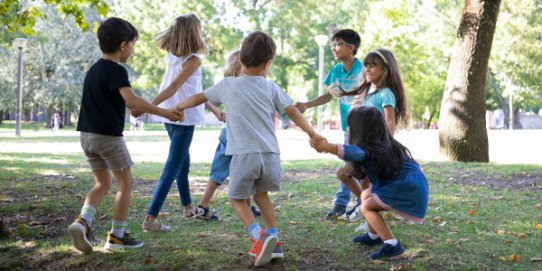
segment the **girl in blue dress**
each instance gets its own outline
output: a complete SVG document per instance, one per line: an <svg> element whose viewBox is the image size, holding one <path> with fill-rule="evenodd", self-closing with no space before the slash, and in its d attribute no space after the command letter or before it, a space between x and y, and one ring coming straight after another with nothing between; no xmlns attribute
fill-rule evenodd
<svg viewBox="0 0 542 271"><path fill-rule="evenodd" d="M395 238L380 213L384 211L391 211L417 223L422 223L426 213L428 202L428 186L427 181L418 164L412 157L409 150L393 138L388 129L382 113L374 107L362 106L351 110L347 118L347 123L349 127L349 145L333 144L322 141L312 141L311 144L317 151L331 153L351 164L353 176L365 174L369 177L370 185L368 189L363 190L361 197L362 202L361 211L368 224L368 232L355 238L354 242L370 246L382 244L381 248L369 256L373 260L385 257L401 255L405 250Z"/></svg>

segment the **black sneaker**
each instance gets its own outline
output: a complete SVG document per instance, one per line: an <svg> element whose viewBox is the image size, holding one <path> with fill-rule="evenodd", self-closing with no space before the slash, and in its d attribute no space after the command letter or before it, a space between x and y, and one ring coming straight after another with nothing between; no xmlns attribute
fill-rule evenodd
<svg viewBox="0 0 542 271"><path fill-rule="evenodd" d="M382 244L383 242L381 238L379 237L376 239L372 239L367 232L364 235L358 236L353 239L354 244L355 243L358 243L370 246Z"/></svg>
<svg viewBox="0 0 542 271"><path fill-rule="evenodd" d="M255 205L251 205L251 210L254 216L257 217L261 216L261 213Z"/></svg>
<svg viewBox="0 0 542 271"><path fill-rule="evenodd" d="M331 218L338 217L342 216L345 212L346 208L346 206L336 204L333 209L329 210L327 214L327 218Z"/></svg>
<svg viewBox="0 0 542 271"><path fill-rule="evenodd" d="M83 218L79 215L71 225L69 226L68 231L70 237L73 245L75 248L82 252L88 253L93 251L93 244L96 240L92 234L91 229Z"/></svg>
<svg viewBox="0 0 542 271"><path fill-rule="evenodd" d="M120 238L108 232L107 237L106 243L104 247L105 250L112 250L128 248L138 248L143 246L144 244L142 241L136 240L128 233L125 233L124 237Z"/></svg>
<svg viewBox="0 0 542 271"><path fill-rule="evenodd" d="M397 243L394 247L390 244L384 243L384 245L376 252L373 253L368 257L372 260L376 260L385 257L391 257L401 255L404 251L404 249L400 243Z"/></svg>

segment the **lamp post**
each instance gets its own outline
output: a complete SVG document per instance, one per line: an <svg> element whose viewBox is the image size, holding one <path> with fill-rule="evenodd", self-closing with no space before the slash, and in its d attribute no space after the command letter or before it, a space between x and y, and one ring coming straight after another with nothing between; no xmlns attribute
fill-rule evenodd
<svg viewBox="0 0 542 271"><path fill-rule="evenodd" d="M318 46L319 46L318 75L318 96L321 96L323 93L323 79L324 57L324 47L327 43L329 38L325 35L317 35L316 37L315 35L315 40ZM317 127L318 131L320 131L322 127L322 109L321 107L317 107Z"/></svg>
<svg viewBox="0 0 542 271"><path fill-rule="evenodd" d="M21 125L22 109L22 99L23 69L22 65L23 61L23 56L22 49L27 45L28 40L23 38L17 38L13 41L13 45L19 49L18 60L18 75L16 99L17 99L16 104L16 130L15 132L16 136L20 136Z"/></svg>

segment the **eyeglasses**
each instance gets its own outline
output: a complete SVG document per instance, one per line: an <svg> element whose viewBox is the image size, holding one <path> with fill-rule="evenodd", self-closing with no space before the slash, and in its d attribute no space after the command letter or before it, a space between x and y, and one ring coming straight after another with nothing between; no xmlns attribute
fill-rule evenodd
<svg viewBox="0 0 542 271"><path fill-rule="evenodd" d="M332 43L330 44L330 48L334 49L333 48L343 45L346 46L352 45L343 41L339 41L341 42Z"/></svg>

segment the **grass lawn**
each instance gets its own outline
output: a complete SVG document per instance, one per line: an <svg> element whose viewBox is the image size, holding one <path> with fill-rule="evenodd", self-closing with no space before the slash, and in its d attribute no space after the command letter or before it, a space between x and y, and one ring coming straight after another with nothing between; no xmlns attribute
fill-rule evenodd
<svg viewBox="0 0 542 271"><path fill-rule="evenodd" d="M542 270L542 166L437 162L421 163L429 180L430 202L426 220L422 225L412 224L391 213L385 215L392 231L408 251L398 259L370 262L366 257L375 249L353 244L350 240L357 234L353 231L359 224L340 220L332 221L323 219L338 185L333 173L341 162L325 160L283 162L283 190L272 195L277 213L280 237L284 244L285 258L265 265L266 270ZM129 216L129 231L146 243L142 249L110 253L102 251L103 243L92 253L82 254L72 248L66 229L79 212L85 196L93 182L83 154L21 153L0 152L0 211L3 227L0 232L0 270L240 270L253 269L247 252L251 246L246 233L227 200L225 188L219 189L211 204L219 213L221 220L217 222L183 219L177 191L174 186L162 209L162 221L174 227L170 233L144 233L139 229L155 183L162 169L162 163L137 163L133 168L133 174L136 179ZM98 210L93 228L97 237L104 239L112 218L113 191L104 200ZM199 200L208 177L209 163L193 163L190 175L193 202ZM0 139L0 144L9 144L13 139Z"/></svg>

